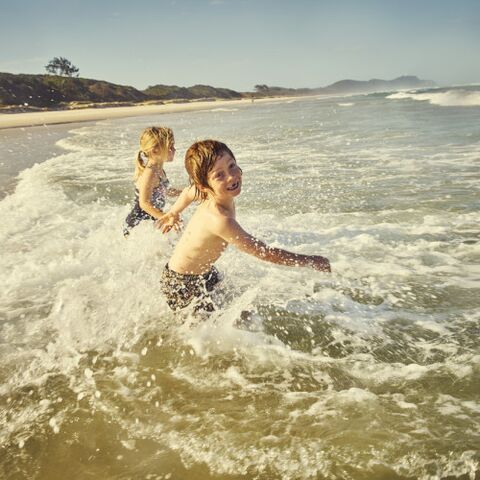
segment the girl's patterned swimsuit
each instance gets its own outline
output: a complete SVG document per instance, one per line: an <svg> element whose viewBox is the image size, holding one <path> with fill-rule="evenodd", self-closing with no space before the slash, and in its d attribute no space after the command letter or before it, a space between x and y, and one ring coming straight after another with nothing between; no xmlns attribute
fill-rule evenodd
<svg viewBox="0 0 480 480"><path fill-rule="evenodd" d="M156 219L149 214L141 209L139 201L139 191L136 187L135 192L134 206L126 218L124 224L123 230L124 236L128 236L131 230L143 220L154 220ZM159 185L153 189L151 197L151 202L155 208L162 209L165 207L167 190L169 186L169 181L164 172L164 177L159 177Z"/></svg>

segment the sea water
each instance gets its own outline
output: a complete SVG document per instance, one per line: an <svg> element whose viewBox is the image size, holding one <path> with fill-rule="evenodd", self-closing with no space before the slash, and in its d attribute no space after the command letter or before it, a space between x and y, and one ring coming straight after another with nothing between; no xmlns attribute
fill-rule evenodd
<svg viewBox="0 0 480 480"><path fill-rule="evenodd" d="M479 332L480 308L480 87L385 93L340 98L310 98L249 105L70 126L49 143L35 142L41 162L22 171L0 204L1 283L0 312L0 477L7 479L409 479L477 479L480 471ZM159 289L160 275L178 237L164 236L145 221L125 240L121 225L132 203L134 158L142 128L161 124L174 128L178 157L165 168L173 186L187 185L182 157L190 144L197 139L216 138L229 144L243 170L243 189L237 200L237 218L244 228L270 245L305 254L322 254L331 260L332 274L271 265L229 248L217 265L224 275L223 308L206 320L169 311ZM34 136L27 129L0 133L14 160ZM251 320L241 322L245 311Z"/></svg>

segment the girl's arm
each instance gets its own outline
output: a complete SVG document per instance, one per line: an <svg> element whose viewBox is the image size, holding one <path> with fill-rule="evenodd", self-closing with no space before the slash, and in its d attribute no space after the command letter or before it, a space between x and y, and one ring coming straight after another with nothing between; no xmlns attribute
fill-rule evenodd
<svg viewBox="0 0 480 480"><path fill-rule="evenodd" d="M265 261L286 266L295 266L310 267L320 271L331 272L330 264L327 258L316 255L306 255L294 253L283 249L268 246L245 231L234 218L222 217L213 228L214 232L222 238L228 243L233 245L242 251Z"/></svg>
<svg viewBox="0 0 480 480"><path fill-rule="evenodd" d="M152 204L151 199L152 194L155 183L158 177L152 168L147 167L143 172L139 180L138 188L139 190L139 202L140 208L153 217L158 220L164 217L164 212L156 207Z"/></svg>

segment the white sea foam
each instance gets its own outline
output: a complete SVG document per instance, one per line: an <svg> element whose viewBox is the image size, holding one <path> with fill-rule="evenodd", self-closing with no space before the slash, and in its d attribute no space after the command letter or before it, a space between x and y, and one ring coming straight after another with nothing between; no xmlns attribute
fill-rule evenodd
<svg viewBox="0 0 480 480"><path fill-rule="evenodd" d="M464 441L473 442L479 407L469 392L478 372L475 329L478 318L479 213L471 189L475 182L478 145L472 125L459 119L445 133L438 112L425 125L412 116L412 129L387 112L396 105L379 97L363 96L344 117L337 100L297 101L295 105L252 105L248 115L217 111L213 122L211 112L106 122L78 129L60 144L66 153L21 173L15 193L0 201L1 241L0 351L2 358L0 393L2 403L0 439L10 453L23 444L22 455L30 455L29 439L63 447L71 442L71 411L79 412L76 442L87 449L92 419L106 435L95 440L123 462L134 454L133 463L120 466L126 475L146 475L151 461L164 476L159 458L168 457L171 466L191 472L201 463L214 475L274 476L284 478L333 478L345 465L373 479L380 477L371 461L402 476L426 479L424 465L429 464L438 474L474 471L472 456L464 451ZM225 275L222 309L205 321L169 311L157 287L176 237L163 237L146 222L135 229L126 241L120 231L132 194L133 161L141 128L160 121L173 126L180 152L194 139L213 135L229 143L244 170L244 189L237 205L237 216L244 228L272 245L307 254L322 254L332 259L333 275L266 264L230 247L217 265ZM165 167L172 183L181 187L187 182L180 159ZM429 455L447 437L449 458ZM144 444L153 445L160 456L143 451ZM257 109L259 121L251 123L251 109ZM453 380L459 397L451 396ZM251 319L238 327L237 320Z"/></svg>
<svg viewBox="0 0 480 480"><path fill-rule="evenodd" d="M386 97L386 98L399 100L404 99L411 99L419 101L427 101L433 105L446 106L461 106L465 107L474 106L480 106L480 92L460 89L456 88L448 91L434 92L436 91L428 92L397 92Z"/></svg>
<svg viewBox="0 0 480 480"><path fill-rule="evenodd" d="M216 108L209 111L214 112L235 112L239 110L238 108Z"/></svg>

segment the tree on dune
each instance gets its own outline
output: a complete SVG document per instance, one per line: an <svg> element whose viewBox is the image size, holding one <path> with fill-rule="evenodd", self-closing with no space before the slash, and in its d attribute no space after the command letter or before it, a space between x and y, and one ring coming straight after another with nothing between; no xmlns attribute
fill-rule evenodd
<svg viewBox="0 0 480 480"><path fill-rule="evenodd" d="M78 76L79 69L74 65L67 59L63 57L55 57L45 66L46 72L55 75L67 76L69 77Z"/></svg>
<svg viewBox="0 0 480 480"><path fill-rule="evenodd" d="M269 89L268 85L264 84L258 84L254 86L254 87L257 92L262 93L267 92Z"/></svg>

